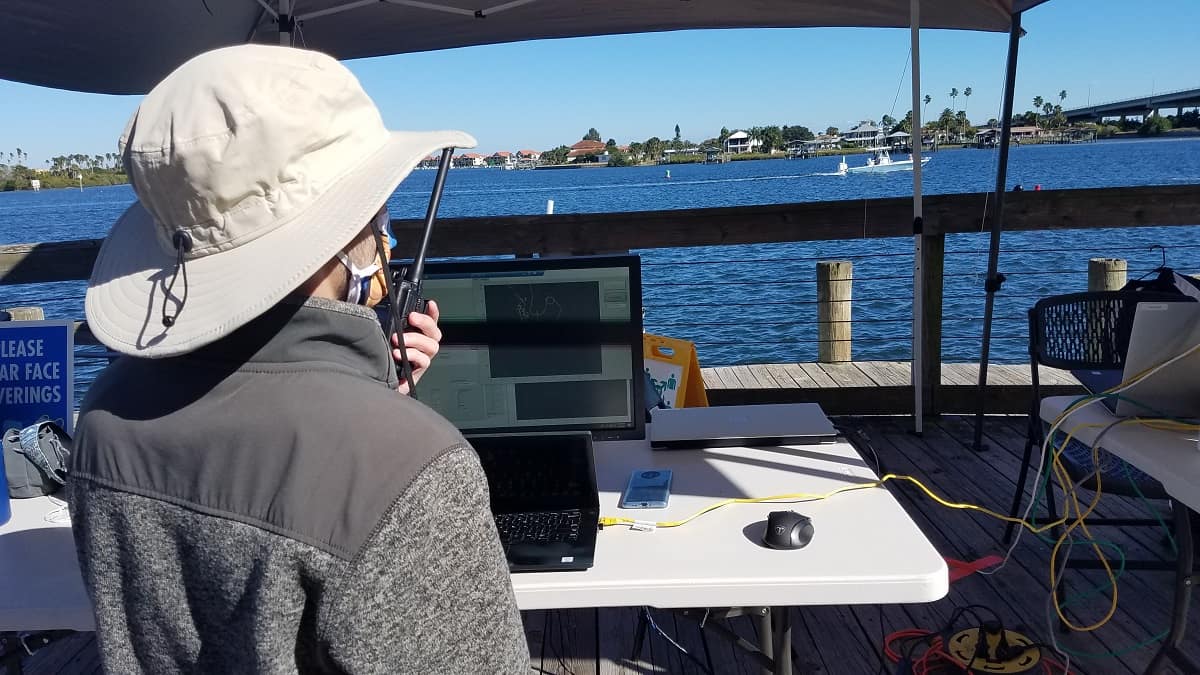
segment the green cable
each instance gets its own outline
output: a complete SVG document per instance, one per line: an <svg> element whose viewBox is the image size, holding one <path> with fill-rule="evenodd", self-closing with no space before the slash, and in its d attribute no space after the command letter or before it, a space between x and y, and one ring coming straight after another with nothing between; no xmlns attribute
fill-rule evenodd
<svg viewBox="0 0 1200 675"><path fill-rule="evenodd" d="M1120 649L1097 652L1085 652L1072 650L1059 644L1057 650L1074 658L1087 659L1116 658L1145 648L1166 638L1169 633L1167 629L1142 641ZM1120 564L1112 579L1083 593L1074 594L1060 606L1064 609L1104 592L1113 585L1115 581L1121 577L1125 570L1126 558L1122 548L1111 541L1098 539L1091 542L1098 545L1115 550L1120 558ZM1175 553L1179 554L1177 544L1169 528L1158 513L1151 506L1132 478L1130 478L1131 485L1145 507L1155 518L1166 534ZM1052 465L1050 470L1044 471L1033 495L1035 502L1044 495L1052 470ZM1082 397L1071 405L1090 398L1115 397L1154 410L1134 400L1115 394L1101 396ZM1038 532L1038 538L1049 545L1057 542ZM1059 431L1051 442L1051 450L1057 450L1055 443L1063 433ZM1036 513L1031 511L1030 517L1031 525L1037 526ZM1068 546L1073 547L1077 542L1073 536L1068 538ZM1170 419L1186 423L1191 422L1163 415Z"/></svg>
<svg viewBox="0 0 1200 675"><path fill-rule="evenodd" d="M1072 593L1069 598L1060 606L1066 608L1101 594L1113 587L1126 571L1126 557L1122 548L1114 542L1101 539L1090 540L1098 545L1114 550L1120 559L1120 563L1112 578L1081 593ZM1047 486L1050 473L1046 472L1034 496L1035 501L1041 497ZM1056 544L1057 540L1049 537L1042 533L1037 533L1038 538L1048 545ZM1067 538L1068 548L1067 556L1070 557L1070 548L1080 541L1073 536ZM1036 515L1031 512L1031 522L1036 527Z"/></svg>
<svg viewBox="0 0 1200 675"><path fill-rule="evenodd" d="M1138 486L1136 481L1130 477L1130 484L1142 503L1143 507L1151 514L1163 529L1167 537L1175 555L1179 554L1178 546L1170 527L1168 527L1158 511L1153 508Z"/></svg>

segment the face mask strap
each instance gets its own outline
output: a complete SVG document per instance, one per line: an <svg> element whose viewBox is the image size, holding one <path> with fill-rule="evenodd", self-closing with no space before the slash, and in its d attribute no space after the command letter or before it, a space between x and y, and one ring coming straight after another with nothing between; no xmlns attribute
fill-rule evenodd
<svg viewBox="0 0 1200 675"><path fill-rule="evenodd" d="M382 270L382 266L377 263L364 268L357 267L344 252L340 251L337 254L338 260L350 271L350 276L345 301L354 304L366 305L370 298L370 289L372 280Z"/></svg>

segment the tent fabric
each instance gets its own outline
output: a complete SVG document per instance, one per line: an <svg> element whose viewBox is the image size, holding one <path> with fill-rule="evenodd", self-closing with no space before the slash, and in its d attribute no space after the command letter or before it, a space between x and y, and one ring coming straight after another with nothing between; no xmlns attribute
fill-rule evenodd
<svg viewBox="0 0 1200 675"><path fill-rule="evenodd" d="M294 43L347 59L538 39L714 28L805 27L908 27L911 0L549 0L455 0L296 0L293 15L299 21ZM76 0L6 0L2 9L5 39L0 42L0 78L56 88L111 94L142 94L187 58L209 49L248 42L279 43L278 0L105 0L99 3ZM921 0L921 27L986 31L1008 31L1012 14L1034 7L1046 0Z"/></svg>

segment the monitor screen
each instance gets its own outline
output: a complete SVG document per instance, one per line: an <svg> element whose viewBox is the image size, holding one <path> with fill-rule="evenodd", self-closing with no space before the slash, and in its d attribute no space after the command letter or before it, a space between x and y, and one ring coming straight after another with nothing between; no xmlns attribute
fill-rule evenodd
<svg viewBox="0 0 1200 675"><path fill-rule="evenodd" d="M444 335L439 356L417 386L419 398L466 432L590 430L597 439L644 437L640 263L634 255L426 263L423 296L437 302L441 313L440 324Z"/></svg>

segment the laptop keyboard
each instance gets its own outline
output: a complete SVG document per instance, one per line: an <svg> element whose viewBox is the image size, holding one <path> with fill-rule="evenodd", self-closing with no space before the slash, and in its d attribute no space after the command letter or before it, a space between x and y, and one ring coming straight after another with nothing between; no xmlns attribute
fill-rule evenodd
<svg viewBox="0 0 1200 675"><path fill-rule="evenodd" d="M528 543L554 543L563 542L572 543L578 540L580 532L582 515L579 509L558 511L513 513L496 514L495 519L501 542L506 545Z"/></svg>

